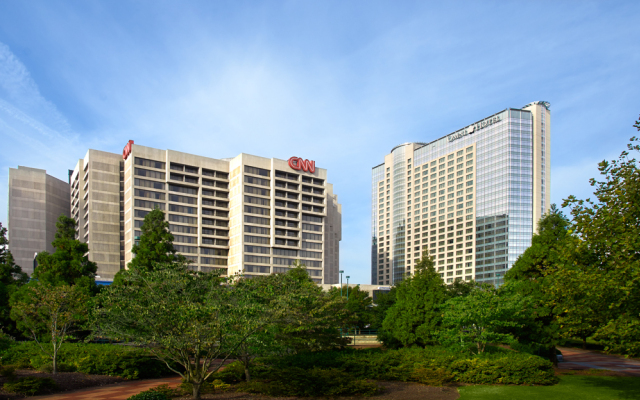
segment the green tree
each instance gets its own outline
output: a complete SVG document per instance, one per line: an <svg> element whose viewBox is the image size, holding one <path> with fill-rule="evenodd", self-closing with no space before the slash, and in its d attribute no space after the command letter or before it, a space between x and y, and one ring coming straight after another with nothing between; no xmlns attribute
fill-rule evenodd
<svg viewBox="0 0 640 400"><path fill-rule="evenodd" d="M355 286L354 288L349 288L348 297L346 291L343 289L342 297L340 289L334 287L329 290L328 295L334 300L342 301L344 304L343 306L350 316L346 326L341 327L346 330L353 329L364 329L369 326L373 321L372 300L368 292L361 290L359 286Z"/></svg>
<svg viewBox="0 0 640 400"><path fill-rule="evenodd" d="M4 330L9 333L13 333L15 329L15 325L10 318L10 309L9 300L12 294L21 286L28 282L28 277L26 273L22 272L21 268L15 264L12 254L8 249L9 242L6 237L7 229L0 224L0 329Z"/></svg>
<svg viewBox="0 0 640 400"><path fill-rule="evenodd" d="M640 351L638 327L640 322L640 172L637 159L630 154L640 151L640 139L632 136L627 151L623 151L617 160L600 162L598 167L602 180L591 179L590 183L594 188L595 199L578 200L574 195L566 199L562 206L570 207L573 220L571 228L579 239L566 267L558 275L555 286L561 299L573 299L575 292L587 295L579 306L588 308L597 320L601 321L595 337L601 339L612 349L638 355ZM561 322L576 320L575 316L584 310L577 307L565 307ZM571 281L570 293L564 286ZM640 120L633 126L640 131Z"/></svg>
<svg viewBox="0 0 640 400"><path fill-rule="evenodd" d="M11 299L11 318L16 321L18 329L34 339L42 351L51 358L53 366L53 374L57 373L57 363L59 351L62 345L70 336L74 332L80 328L80 323L85 320L89 298L86 291L80 286L72 286L64 284L53 285L45 282L33 281L14 294Z"/></svg>
<svg viewBox="0 0 640 400"><path fill-rule="evenodd" d="M176 253L173 243L174 237L169 230L169 224L165 219L165 213L159 209L155 209L146 215L141 230L142 234L139 241L132 248L132 252L135 256L128 265L128 269L134 269L150 271L154 269L156 265L175 262L182 263L186 262L185 257Z"/></svg>
<svg viewBox="0 0 640 400"><path fill-rule="evenodd" d="M556 352L555 347L561 338L560 326L558 322L557 296L551 291L552 282L556 277L556 273L564 262L572 238L568 229L570 222L562 212L553 204L550 209L538 222L538 230L533 236L531 245L516 261L513 266L505 275L505 283L501 288L501 296L505 298L511 296L520 297L524 296L530 299L528 311L530 316L529 323L525 326L514 326L506 328L505 332L512 334L520 343L537 348L548 356L552 362L556 362Z"/></svg>
<svg viewBox="0 0 640 400"><path fill-rule="evenodd" d="M435 270L433 262L425 252L421 260L416 266L414 275L406 277L396 288L396 302L389 310L383 323L383 329L392 335L394 339L398 341L405 346L417 345L424 346L435 343L437 330L441 321L441 313L439 309L447 299L447 289L441 277Z"/></svg>
<svg viewBox="0 0 640 400"><path fill-rule="evenodd" d="M340 327L345 326L350 318L349 312L344 308L341 300L332 298L311 280L303 264L296 262L291 270L281 278L276 295L288 310L277 322L277 326L274 331L278 349L284 353L298 353L333 349L342 347L349 343L349 339L341 336Z"/></svg>
<svg viewBox="0 0 640 400"><path fill-rule="evenodd" d="M487 343L510 343L513 338L511 334L502 333L505 329L519 325L518 315L524 307L525 298L520 296L511 296L503 299L498 295L497 290L489 285L473 289L467 296L460 296L449 299L442 308L443 312L442 328L440 332L441 342L446 345L458 347L463 351L467 351L470 345L475 345L477 353L484 353Z"/></svg>
<svg viewBox="0 0 640 400"><path fill-rule="evenodd" d="M38 266L32 275L32 278L52 284L78 285L86 288L94 292L96 291L95 278L95 274L97 270L97 263L90 261L87 254L89 250L88 244L81 242L76 239L76 231L77 225L74 219L61 215L56 224L57 230L54 241L51 243L55 249L54 253L40 252L37 257Z"/></svg>
<svg viewBox="0 0 640 400"><path fill-rule="evenodd" d="M263 305L247 301L250 297L234 296L234 292L216 273L203 273L188 270L185 264L171 263L157 266L153 270L133 269L122 275L123 285L109 286L98 295L99 306L95 313L96 334L146 347L169 368L182 377L184 382L192 384L194 399L199 399L203 382L223 365L224 361L245 341L252 329L236 330L253 321L247 317L263 310Z"/></svg>

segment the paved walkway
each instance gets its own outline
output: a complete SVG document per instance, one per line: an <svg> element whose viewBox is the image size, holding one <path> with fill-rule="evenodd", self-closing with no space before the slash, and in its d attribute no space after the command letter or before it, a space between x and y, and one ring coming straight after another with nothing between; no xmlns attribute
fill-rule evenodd
<svg viewBox="0 0 640 400"><path fill-rule="evenodd" d="M142 380L123 382L96 388L96 387L77 390L77 391L61 393L52 395L31 397L30 399L63 400L125 400L130 397L141 392L167 383L171 387L177 387L181 382L181 377L171 377L172 378Z"/></svg>
<svg viewBox="0 0 640 400"><path fill-rule="evenodd" d="M631 376L636 376L640 377L640 361L625 358L620 356L603 354L594 351L571 348L559 348L563 355L564 361L558 364L559 369L575 370L598 369L609 370L622 373Z"/></svg>

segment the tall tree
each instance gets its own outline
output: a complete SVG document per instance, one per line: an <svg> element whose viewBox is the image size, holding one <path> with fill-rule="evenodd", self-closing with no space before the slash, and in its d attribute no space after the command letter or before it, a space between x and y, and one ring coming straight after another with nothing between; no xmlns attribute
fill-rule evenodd
<svg viewBox="0 0 640 400"><path fill-rule="evenodd" d="M87 254L89 250L88 244L80 241L76 239L76 233L77 225L74 219L61 215L56 224L57 230L54 241L51 243L55 249L54 253L50 254L46 252L39 253L37 257L37 266L32 277L41 281L53 284L79 285L95 291L95 274L97 270L97 263L90 261Z"/></svg>
<svg viewBox="0 0 640 400"><path fill-rule="evenodd" d="M501 298L495 289L489 285L473 288L466 296L459 296L449 299L443 307L443 319L440 337L442 343L449 346L456 347L463 351L468 351L469 345L474 344L477 353L484 353L487 343L509 343L513 338L510 333L504 333L505 328L511 328L519 325L518 313L521 313L527 300L522 296L511 296L507 298Z"/></svg>
<svg viewBox="0 0 640 400"><path fill-rule="evenodd" d="M350 317L343 329L350 330L357 329L361 330L369 326L373 321L372 304L372 300L367 291L362 291L358 285L353 288L349 288L348 295L344 289L342 292L342 296L340 289L334 287L329 290L328 294L332 299L344 302L344 308L349 313Z"/></svg>
<svg viewBox="0 0 640 400"><path fill-rule="evenodd" d="M173 243L174 237L169 230L169 224L165 219L165 215L163 211L159 209L155 209L146 215L141 230L142 234L138 243L132 247L132 252L136 255L128 265L128 268L149 271L154 269L156 265L175 262L182 263L186 262L185 257L176 253Z"/></svg>
<svg viewBox="0 0 640 400"><path fill-rule="evenodd" d="M52 359L53 373L57 373L57 363L59 350L64 342L69 338L72 333L80 328L80 323L85 320L89 298L86 291L80 286L71 286L64 284L53 285L45 282L33 281L14 294L11 299L11 316L16 322L19 329L35 340L42 352Z"/></svg>
<svg viewBox="0 0 640 400"><path fill-rule="evenodd" d="M238 332L237 328L251 321L245 317L256 313L262 306L256 303L245 301L240 297L233 298L233 292L217 274L191 271L184 264L168 263L148 271L141 269L133 269L122 275L123 284L106 288L97 297L100 307L95 310L96 334L146 347L158 358L193 387L193 399L199 399L202 385L206 379L223 365L225 359L230 355L245 341L249 331Z"/></svg>
<svg viewBox="0 0 640 400"><path fill-rule="evenodd" d="M10 318L10 310L9 299L16 289L28 282L28 277L26 273L22 272L21 268L15 264L13 257L8 248L9 243L6 236L7 230L0 222L0 328L7 333L14 333L15 325Z"/></svg>
<svg viewBox="0 0 640 400"><path fill-rule="evenodd" d="M566 199L562 206L570 206L573 219L572 229L580 240L576 243L574 255L567 268L558 277L558 293L562 296L563 284L571 280L573 291L588 294L583 302L602 323L595 335L606 342L610 348L636 355L640 354L640 254L640 172L637 159L630 154L640 151L640 139L632 136L627 151L623 151L617 160L600 162L598 167L602 180L591 179L590 183L594 188L595 199L578 200L574 195ZM565 316L568 320L580 310L568 309ZM640 120L633 125L640 131Z"/></svg>
<svg viewBox="0 0 640 400"><path fill-rule="evenodd" d="M416 266L414 275L406 277L396 288L396 302L389 310L383 323L383 329L390 334L404 346L418 345L425 346L434 343L436 339L437 330L441 321L441 313L439 309L447 299L447 289L441 277L435 270L432 259L425 253L421 260Z"/></svg>
<svg viewBox="0 0 640 400"><path fill-rule="evenodd" d="M569 230L570 222L562 212L553 204L548 212L538 221L538 230L533 236L531 245L516 261L513 266L505 275L505 283L500 290L502 298L526 297L531 300L528 304L528 311L530 318L528 324L505 327L504 331L513 335L520 343L539 348L539 354L548 357L552 362L556 362L556 352L555 347L561 338L560 326L557 320L556 296L550 288L551 282L554 278L557 271L564 262L569 243L572 239Z"/></svg>

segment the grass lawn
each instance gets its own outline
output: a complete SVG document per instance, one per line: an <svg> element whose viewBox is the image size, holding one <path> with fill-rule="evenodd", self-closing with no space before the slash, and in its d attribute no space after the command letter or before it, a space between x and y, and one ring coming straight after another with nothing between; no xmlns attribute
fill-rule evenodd
<svg viewBox="0 0 640 400"><path fill-rule="evenodd" d="M553 386L464 386L458 388L460 395L459 400L572 400L613 400L640 399L640 378L631 377L573 375L565 375L560 377L560 383Z"/></svg>

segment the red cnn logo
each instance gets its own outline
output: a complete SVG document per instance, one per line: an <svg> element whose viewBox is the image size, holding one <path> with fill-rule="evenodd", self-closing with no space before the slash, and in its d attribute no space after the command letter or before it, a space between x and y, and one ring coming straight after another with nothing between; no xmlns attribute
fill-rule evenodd
<svg viewBox="0 0 640 400"><path fill-rule="evenodd" d="M288 160L288 164L292 169L297 170L302 170L306 172L314 173L315 171L315 161L305 160L302 159L298 157L292 157Z"/></svg>
<svg viewBox="0 0 640 400"><path fill-rule="evenodd" d="M125 146L123 150L123 159L126 160L130 154L132 150L132 146L134 143L134 141L133 140L129 140L127 144Z"/></svg>

